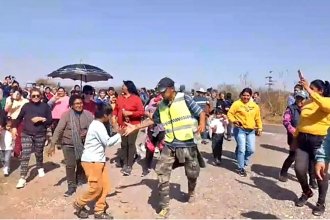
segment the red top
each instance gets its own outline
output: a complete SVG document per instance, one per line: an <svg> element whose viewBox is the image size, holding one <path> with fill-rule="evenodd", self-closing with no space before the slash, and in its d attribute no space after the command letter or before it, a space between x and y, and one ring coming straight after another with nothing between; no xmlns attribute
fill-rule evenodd
<svg viewBox="0 0 330 220"><path fill-rule="evenodd" d="M48 101L49 100L54 96L52 93L51 93L45 93L45 95Z"/></svg>
<svg viewBox="0 0 330 220"><path fill-rule="evenodd" d="M94 115L96 111L96 104L95 102L91 100L91 101L87 103L87 102L84 101L83 106L84 110L90 111L93 115Z"/></svg>
<svg viewBox="0 0 330 220"><path fill-rule="evenodd" d="M137 124L141 123L141 120L144 115L144 107L142 101L139 96L133 95L128 96L130 97L119 96L117 100L116 106L114 110L113 115L117 116L118 120L118 125L121 126L125 126L124 122L128 122L134 125ZM133 112L132 116L124 117L123 115L123 110Z"/></svg>

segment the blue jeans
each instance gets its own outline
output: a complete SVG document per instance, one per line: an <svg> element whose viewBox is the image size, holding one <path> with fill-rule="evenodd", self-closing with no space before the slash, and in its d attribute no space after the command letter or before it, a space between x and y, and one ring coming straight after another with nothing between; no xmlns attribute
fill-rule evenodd
<svg viewBox="0 0 330 220"><path fill-rule="evenodd" d="M237 143L236 154L236 158L238 162L238 168L240 169L244 169L248 164L250 158L253 154L255 150L255 130L247 130L240 128L235 127L234 130L234 136Z"/></svg>
<svg viewBox="0 0 330 220"><path fill-rule="evenodd" d="M1 150L2 155L3 153L3 158L0 157L1 158L0 165L1 163L2 162L4 167L8 167L8 170L10 166L10 162L12 150Z"/></svg>
<svg viewBox="0 0 330 220"><path fill-rule="evenodd" d="M207 132L202 132L201 134L202 140L206 140L210 138L207 137L209 137L209 133Z"/></svg>

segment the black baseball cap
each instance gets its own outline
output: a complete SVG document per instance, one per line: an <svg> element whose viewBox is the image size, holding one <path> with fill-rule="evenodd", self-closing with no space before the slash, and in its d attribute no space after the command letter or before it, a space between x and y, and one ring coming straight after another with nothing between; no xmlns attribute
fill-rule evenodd
<svg viewBox="0 0 330 220"><path fill-rule="evenodd" d="M158 92L165 92L167 88L174 87L174 81L171 79L167 77L166 77L162 79L161 79L157 85L156 89L157 89Z"/></svg>

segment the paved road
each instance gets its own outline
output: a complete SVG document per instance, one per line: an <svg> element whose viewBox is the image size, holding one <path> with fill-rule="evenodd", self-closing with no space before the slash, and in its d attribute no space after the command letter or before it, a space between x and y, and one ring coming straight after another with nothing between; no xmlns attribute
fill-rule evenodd
<svg viewBox="0 0 330 220"><path fill-rule="evenodd" d="M235 171L236 165L233 154L236 145L234 141L224 143L223 162L221 167L212 166L211 144L200 146L200 149L207 163L207 167L201 171L196 192L197 201L193 204L186 203L187 193L187 182L183 169L179 168L173 171L171 178L171 218L286 218L313 218L311 208L317 199L315 195L308 205L302 208L295 208L293 201L302 191L295 179L293 169L290 170L290 181L283 183L276 180L282 163L287 155L286 138L285 134L276 134L264 133L263 136L257 138L256 152L246 178L239 177ZM74 198L64 198L62 193L66 190L65 173L65 167L60 164L62 153L58 151L54 158L46 158L45 165L47 173L45 178L37 178L34 165L32 169L32 175L26 188L19 190L15 189L16 182L19 177L18 169L8 178L0 177L0 218L75 218L71 205ZM109 176L112 184L112 191L107 200L116 219L139 218L154 218L158 197L157 186L158 182L154 171L148 177L140 178L141 168L139 164L134 165L133 175L129 177L123 177L114 165L108 163L110 170ZM115 157L118 146L107 150L107 154L111 160ZM330 219L330 211L323 216ZM31 164L35 165L33 159Z"/></svg>
<svg viewBox="0 0 330 220"><path fill-rule="evenodd" d="M279 124L281 125L269 124L265 124L263 125L264 129L263 128L264 132L278 134L286 134L286 131L283 125Z"/></svg>

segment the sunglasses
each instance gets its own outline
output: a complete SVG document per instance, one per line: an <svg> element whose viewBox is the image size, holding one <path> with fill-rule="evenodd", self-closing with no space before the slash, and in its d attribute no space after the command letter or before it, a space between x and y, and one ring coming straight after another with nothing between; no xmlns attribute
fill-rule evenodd
<svg viewBox="0 0 330 220"><path fill-rule="evenodd" d="M31 95L31 98L40 98L42 96L38 95Z"/></svg>

